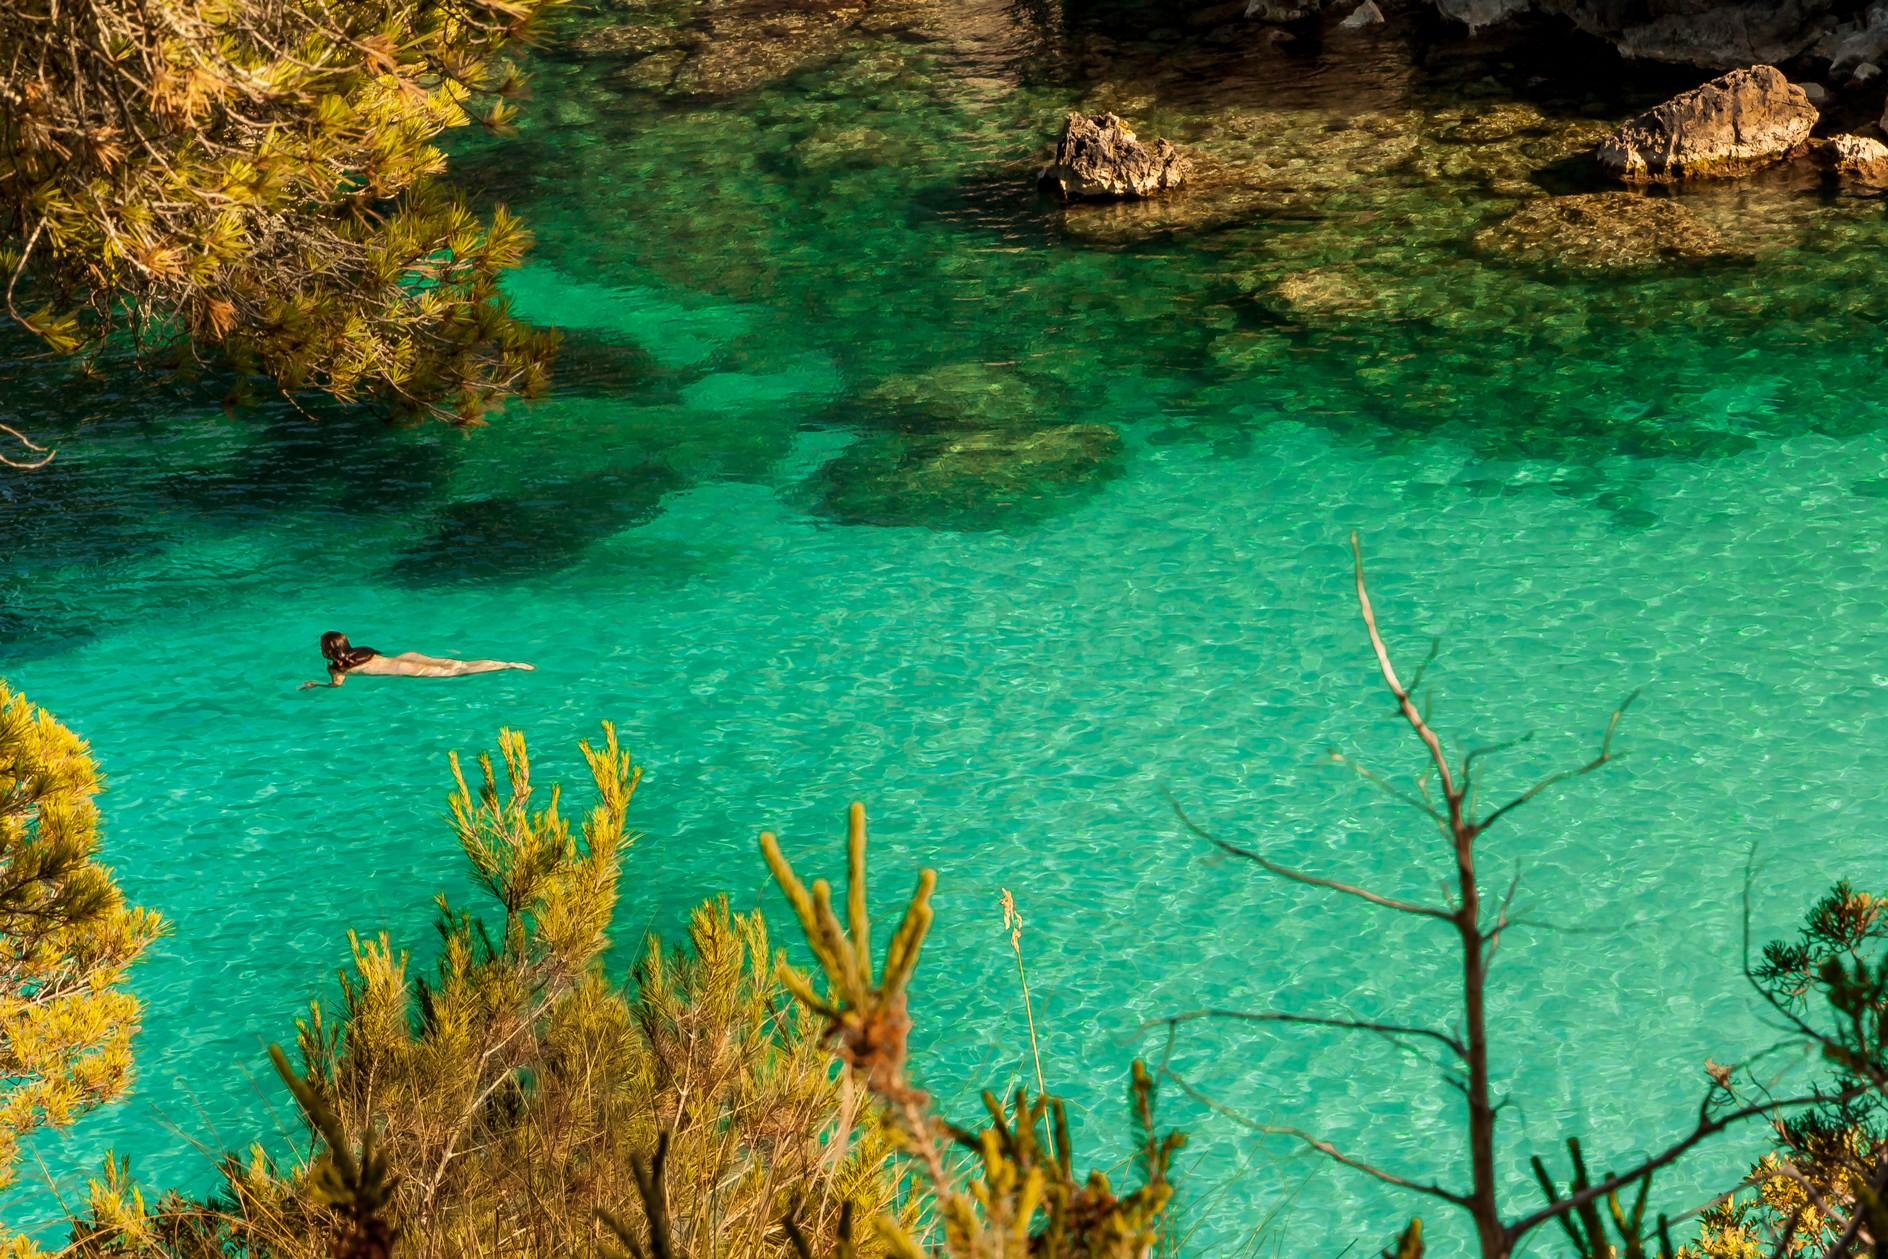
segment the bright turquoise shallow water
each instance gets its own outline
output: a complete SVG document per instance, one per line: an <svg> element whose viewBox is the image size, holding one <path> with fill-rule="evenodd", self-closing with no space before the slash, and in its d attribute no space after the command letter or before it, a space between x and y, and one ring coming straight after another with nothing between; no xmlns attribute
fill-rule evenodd
<svg viewBox="0 0 1888 1259"><path fill-rule="evenodd" d="M880 904L891 910L920 863L939 869L938 920L916 1002L922 1080L962 1108L976 1088L1013 1082L1027 1042L995 899L1008 886L1021 902L1046 1071L1074 1100L1098 1162L1118 1156L1133 1026L1207 1004L1419 1021L1445 1019L1453 959L1439 933L1217 860L1175 825L1164 788L1203 821L1295 864L1421 897L1445 870L1424 827L1321 760L1331 745L1406 768L1348 593L1347 530L1364 532L1383 620L1408 664L1441 634L1432 681L1440 725L1464 744L1538 731L1501 769L1513 784L1588 753L1614 702L1642 686L1619 766L1551 792L1484 841L1493 880L1519 866L1537 929L1504 945L1494 1000L1511 1200L1532 1202L1524 1158L1579 1134L1600 1163L1624 1158L1683 1126L1709 1055L1728 1061L1769 1042L1736 966L1743 862L1759 846L1758 938L1780 932L1837 876L1879 885L1888 690L1886 441L1872 417L1879 350L1827 310L1742 326L1681 287L1582 291L1585 340L1449 338L1408 322L1275 332L1216 284L1213 254L1177 244L1111 252L1061 244L1028 215L994 226L933 193L989 172L977 136L858 178L857 200L811 202L792 231L754 206L798 204L808 169L775 159L803 136L774 134L831 84L821 78L726 108L566 116L564 192L514 198L544 226L545 248L515 286L523 310L575 329L565 392L474 436L269 412L243 419L67 391L9 403L64 448L47 474L0 483L5 676L91 739L108 776L106 848L131 894L177 924L135 979L149 1006L137 1093L43 1149L61 1179L115 1147L151 1185L203 1185L206 1160L176 1136L236 1145L274 1125L247 1079L305 1001L328 992L351 926L423 946L433 893L464 888L443 810L447 750L489 747L500 725L528 731L543 776L574 781L576 741L614 719L645 765L620 933L667 927L712 892L772 907L753 835L768 826L810 867L833 868L845 802L869 801ZM821 468L884 434L868 391L938 365L1012 374L1048 418L1119 431L1118 473L945 520L851 525L820 506ZM1196 1026L1175 1062L1223 1103L1422 1173L1453 1154L1454 1106L1426 1063L1371 1041ZM1170 1092L1164 1117L1185 1128L1198 1242L1235 1242L1290 1190L1289 1248L1323 1254L1378 1243L1418 1205L1350 1174L1303 1161ZM330 627L376 647L529 659L538 672L298 692ZM612 193L600 172L657 142L681 164L695 127L751 175L685 201ZM1481 379L1498 358L1515 378L1442 414L1357 365L1400 354L1437 378ZM1722 1141L1657 1186L1668 1210L1706 1197L1751 1150ZM1293 353L1236 361L1211 348L1229 328L1295 338ZM1622 294L1672 314L1650 330L1608 319ZM1459 1221L1424 1210L1446 1253L1463 1245ZM723 254L771 249L775 269L741 273Z"/></svg>

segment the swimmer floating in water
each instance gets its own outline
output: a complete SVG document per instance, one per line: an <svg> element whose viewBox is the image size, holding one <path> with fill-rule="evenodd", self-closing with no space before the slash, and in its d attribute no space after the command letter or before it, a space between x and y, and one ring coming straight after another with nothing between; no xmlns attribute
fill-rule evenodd
<svg viewBox="0 0 1888 1259"><path fill-rule="evenodd" d="M405 652L395 656L385 656L370 647L352 647L344 633L328 632L321 636L320 650L328 662L329 681L325 683L310 681L303 683L301 689L324 686L341 686L348 675L432 677L451 677L509 669L535 670L535 666L527 663L486 660L467 661L427 656L417 652Z"/></svg>

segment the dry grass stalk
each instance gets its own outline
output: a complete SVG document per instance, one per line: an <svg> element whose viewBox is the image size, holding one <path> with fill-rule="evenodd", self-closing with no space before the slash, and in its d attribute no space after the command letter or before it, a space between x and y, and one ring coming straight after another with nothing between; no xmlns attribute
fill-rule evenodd
<svg viewBox="0 0 1888 1259"><path fill-rule="evenodd" d="M1020 948L1023 919L1009 890L1004 887L1001 891L1000 903L1004 917L1004 928L1010 931L1010 943L1016 958L1027 1020L1039 1094L1046 1094L1037 1036L1025 969Z"/></svg>

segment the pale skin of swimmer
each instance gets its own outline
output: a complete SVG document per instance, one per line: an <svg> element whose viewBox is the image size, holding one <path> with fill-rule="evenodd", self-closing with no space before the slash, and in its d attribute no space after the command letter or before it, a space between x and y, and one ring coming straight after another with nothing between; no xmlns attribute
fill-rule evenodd
<svg viewBox="0 0 1888 1259"><path fill-rule="evenodd" d="M330 682L305 681L299 689L315 687L339 687L349 675L375 676L454 677L486 672L513 669L535 671L535 666L529 663L482 660L469 661L429 656L419 652L409 651L391 657L376 653L361 663L341 669L332 659L329 666ZM340 645L345 651L349 646L344 637Z"/></svg>

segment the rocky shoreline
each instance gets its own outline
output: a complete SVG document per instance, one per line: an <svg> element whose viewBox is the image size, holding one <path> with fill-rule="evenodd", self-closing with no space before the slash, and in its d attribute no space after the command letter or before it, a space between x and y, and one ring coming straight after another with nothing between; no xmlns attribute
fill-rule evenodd
<svg viewBox="0 0 1888 1259"><path fill-rule="evenodd" d="M970 302L1004 307L1006 333L932 358L893 338L842 347L851 394L817 419L858 439L800 487L810 510L843 522L985 528L1059 509L1113 474L1118 448L1081 406L1114 375L1090 344L1104 329L1125 330L1204 373L1188 380L1189 432L1230 434L1279 405L1338 427L1407 432L1472 422L1523 448L1563 449L1565 434L1534 434L1535 398L1560 397L1574 375L1604 398L1616 379L1692 381L1665 329L1707 327L1737 356L1789 334L1807 343L1852 338L1879 318L1888 280L1877 277L1883 83L1804 61L1722 71L1626 58L1561 17L1533 10L1471 32L1427 0L1372 0L1383 21L1351 22L1357 3L1246 16L1249 2L1176 10L1096 0L1053 21L1012 5L909 0L812 0L783 19L776 1L621 5L569 48L597 107L665 139L636 178L663 181L611 240L647 239L651 264L680 287L789 304L841 319L859 301L919 322L952 313L903 307L878 278L894 267L914 286L947 265ZM1604 414L1587 419L1635 450L1732 448L1741 433ZM1119 182L1057 154L1072 112L1094 126L1090 139L1135 156ZM802 271L801 239L827 228L871 239ZM712 217L680 211L687 188L719 188ZM994 268L980 243L1041 261ZM1329 370L1307 385L1291 366L1314 357ZM1603 165L1612 142L1645 160ZM1283 378L1299 380L1289 402L1272 396ZM1043 169L1060 166L1059 185L1040 192ZM1753 127L1752 101L1775 115ZM1057 278L998 283L1010 273Z"/></svg>

